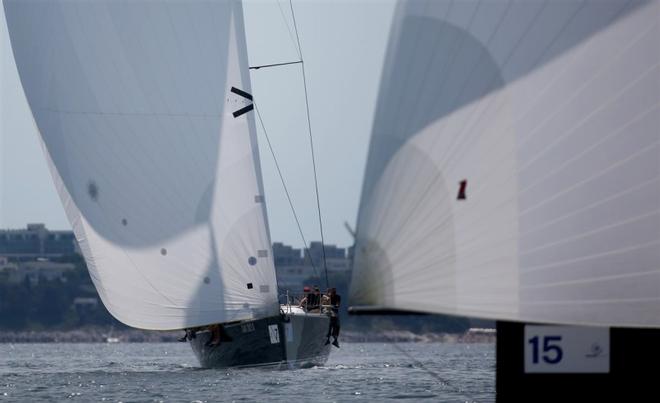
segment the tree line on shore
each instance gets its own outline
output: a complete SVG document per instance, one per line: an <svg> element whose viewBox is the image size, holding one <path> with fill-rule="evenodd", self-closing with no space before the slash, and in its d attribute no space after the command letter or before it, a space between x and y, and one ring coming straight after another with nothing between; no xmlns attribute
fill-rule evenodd
<svg viewBox="0 0 660 403"><path fill-rule="evenodd" d="M78 255L69 255L54 260L64 263L73 263L75 268L66 272L59 278L50 280L44 277L39 277L36 282L26 276L21 283L11 283L5 279L0 281L0 330L69 330L90 325L106 325L123 326L111 316L100 301L88 273L84 260ZM97 299L98 304L73 304L77 298L82 299Z"/></svg>

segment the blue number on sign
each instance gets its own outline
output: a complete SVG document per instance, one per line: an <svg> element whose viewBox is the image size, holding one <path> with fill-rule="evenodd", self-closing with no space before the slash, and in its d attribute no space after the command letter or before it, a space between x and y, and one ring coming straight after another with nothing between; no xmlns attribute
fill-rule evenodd
<svg viewBox="0 0 660 403"><path fill-rule="evenodd" d="M553 341L560 342L561 340L561 336L546 336L544 339L544 353L543 359L546 363L553 364L560 362L563 356L563 352L561 348L558 344L552 344ZM550 358L550 353L554 351L554 358Z"/></svg>
<svg viewBox="0 0 660 403"><path fill-rule="evenodd" d="M561 336L545 336L543 339L543 355L542 357L543 361L549 364L555 364L560 362L563 357L563 351L559 345L552 342L560 342L562 338ZM528 341L532 346L532 362L536 365L539 361L539 337L535 336Z"/></svg>
<svg viewBox="0 0 660 403"><path fill-rule="evenodd" d="M532 344L532 355L533 353L532 362L535 364L539 363L538 362L538 336L536 336L529 340L529 344Z"/></svg>

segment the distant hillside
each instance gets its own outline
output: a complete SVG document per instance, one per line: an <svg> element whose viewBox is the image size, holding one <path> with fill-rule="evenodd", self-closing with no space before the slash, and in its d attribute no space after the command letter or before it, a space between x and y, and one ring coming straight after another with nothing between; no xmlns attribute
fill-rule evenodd
<svg viewBox="0 0 660 403"><path fill-rule="evenodd" d="M84 260L78 255L74 254L51 260L60 263L74 263L74 269L66 271L56 278L50 279L45 276L31 277L24 277L20 283L11 282L9 278L0 278L0 330L34 330L57 329L65 330L78 328L87 325L114 325L120 327L124 327L110 315L101 302L89 276Z"/></svg>

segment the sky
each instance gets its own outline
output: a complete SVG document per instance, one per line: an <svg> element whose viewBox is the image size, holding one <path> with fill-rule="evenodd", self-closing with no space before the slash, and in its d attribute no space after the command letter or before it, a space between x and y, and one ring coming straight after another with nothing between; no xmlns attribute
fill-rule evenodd
<svg viewBox="0 0 660 403"><path fill-rule="evenodd" d="M352 245L353 240L343 223L355 226L369 139L387 39L394 6L392 0L318 1L293 1L306 73L325 242L342 246ZM38 134L18 77L2 8L0 12L0 40L1 44L0 79L0 228L23 228L26 223L43 222L49 229L70 229L39 144ZM301 70L300 64L251 71L253 93L282 170L307 241L320 239ZM244 11L250 66L298 60L294 29L288 1L244 1ZM303 244L262 131L258 125L261 161L272 240L299 247Z"/></svg>

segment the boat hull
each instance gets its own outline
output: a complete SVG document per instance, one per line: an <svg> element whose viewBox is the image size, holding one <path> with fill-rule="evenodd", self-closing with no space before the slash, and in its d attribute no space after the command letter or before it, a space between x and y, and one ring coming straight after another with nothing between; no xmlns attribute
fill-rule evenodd
<svg viewBox="0 0 660 403"><path fill-rule="evenodd" d="M300 314L286 314L255 320L237 322L224 325L224 334L219 345L213 346L208 345L211 339L211 332L207 330L197 332L196 337L189 342L201 366L207 368L267 366L274 366L284 368L293 368L322 365L327 361L331 346L325 345L329 322L328 316L321 314L298 313Z"/></svg>

